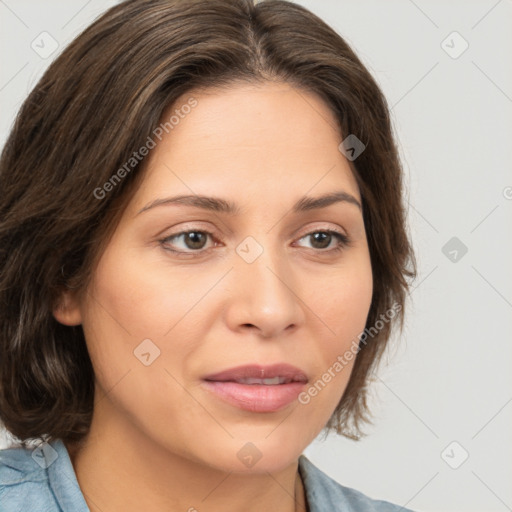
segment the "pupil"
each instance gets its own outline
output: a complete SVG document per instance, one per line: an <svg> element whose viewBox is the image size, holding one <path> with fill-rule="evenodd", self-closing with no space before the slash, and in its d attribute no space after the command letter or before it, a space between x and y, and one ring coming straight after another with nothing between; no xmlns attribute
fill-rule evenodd
<svg viewBox="0 0 512 512"><path fill-rule="evenodd" d="M195 249L199 249L203 247L204 245L204 240L205 238L203 233L193 232L191 232L187 234L187 246L190 248ZM201 242L201 238L203 238L202 243Z"/></svg>
<svg viewBox="0 0 512 512"><path fill-rule="evenodd" d="M329 233L325 233L321 232L323 233L316 233L312 235L315 241L315 242L320 241L320 248L325 248L329 246L331 236ZM322 246L322 242L324 242L327 241L327 243L323 243L323 245Z"/></svg>

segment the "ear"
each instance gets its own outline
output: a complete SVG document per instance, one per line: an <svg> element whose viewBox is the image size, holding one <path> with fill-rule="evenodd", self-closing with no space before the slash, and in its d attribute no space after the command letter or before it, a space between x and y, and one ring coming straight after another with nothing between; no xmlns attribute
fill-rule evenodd
<svg viewBox="0 0 512 512"><path fill-rule="evenodd" d="M54 318L60 323L69 326L74 326L82 324L82 317L79 302L72 290L66 290L62 292L57 304L52 311Z"/></svg>

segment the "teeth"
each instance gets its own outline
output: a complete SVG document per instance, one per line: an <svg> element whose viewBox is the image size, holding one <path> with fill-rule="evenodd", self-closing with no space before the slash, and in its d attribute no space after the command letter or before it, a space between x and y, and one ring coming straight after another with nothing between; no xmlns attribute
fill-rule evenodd
<svg viewBox="0 0 512 512"><path fill-rule="evenodd" d="M272 385L276 385L286 383L290 380L283 377L278 376L273 378L263 378L265 379L257 378L244 378L235 380L237 383L246 384Z"/></svg>

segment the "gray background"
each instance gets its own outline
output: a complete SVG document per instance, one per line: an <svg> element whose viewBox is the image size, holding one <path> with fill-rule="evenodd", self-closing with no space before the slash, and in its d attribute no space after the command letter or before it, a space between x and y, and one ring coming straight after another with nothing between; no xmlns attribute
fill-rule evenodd
<svg viewBox="0 0 512 512"><path fill-rule="evenodd" d="M407 0L299 0L337 30L355 50L378 81L388 99L406 173L411 234L418 257L420 275L413 290L405 330L382 366L374 388L375 422L368 437L357 443L332 435L309 446L304 453L325 472L343 484L419 511L512 511L512 385L512 274L510 262L512 241L512 143L512 0L447 1ZM113 2L96 0L59 2L0 0L0 139L3 144L19 106L47 66L65 45ZM31 48L31 43L43 45L40 34L46 30L59 43L59 49L44 59ZM51 49L51 40L45 39L44 48Z"/></svg>

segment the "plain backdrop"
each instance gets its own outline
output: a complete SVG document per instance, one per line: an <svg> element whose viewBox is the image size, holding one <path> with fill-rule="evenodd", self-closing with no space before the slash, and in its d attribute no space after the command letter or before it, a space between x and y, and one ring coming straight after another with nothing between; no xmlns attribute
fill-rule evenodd
<svg viewBox="0 0 512 512"><path fill-rule="evenodd" d="M337 30L353 48L377 80L389 102L406 175L410 230L419 263L419 275L410 299L405 329L384 361L373 392L374 425L367 429L368 436L357 443L334 435L319 438L304 451L315 464L340 483L418 511L478 511L487 512L512 510L512 342L512 166L512 2L508 0L436 0L302 0L296 2L310 9ZM115 2L96 0L70 1L0 0L0 142L5 142L18 107L54 57L90 22ZM43 57L32 48L45 31L59 44L55 52Z"/></svg>

